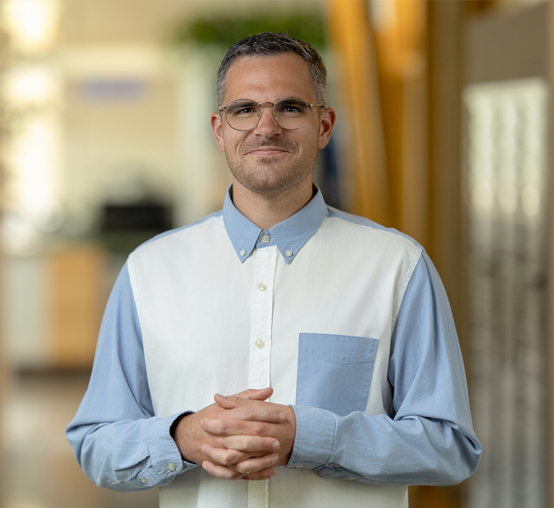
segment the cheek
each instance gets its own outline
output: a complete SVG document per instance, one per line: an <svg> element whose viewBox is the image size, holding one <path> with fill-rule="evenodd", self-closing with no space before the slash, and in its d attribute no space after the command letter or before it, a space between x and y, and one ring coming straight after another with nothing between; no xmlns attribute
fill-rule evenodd
<svg viewBox="0 0 554 508"><path fill-rule="evenodd" d="M227 134L221 138L221 142L218 143L220 148L224 151L230 153L234 153L238 151L240 147L240 143L234 138L232 134Z"/></svg>

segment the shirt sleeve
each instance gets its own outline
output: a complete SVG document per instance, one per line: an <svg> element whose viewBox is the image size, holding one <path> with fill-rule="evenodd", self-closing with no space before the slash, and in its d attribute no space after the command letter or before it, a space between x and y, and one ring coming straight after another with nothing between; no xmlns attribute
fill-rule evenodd
<svg viewBox="0 0 554 508"><path fill-rule="evenodd" d="M292 454L287 467L313 469L322 477L355 480L367 483L445 485L457 484L471 475L479 463L482 449L473 431L463 362L451 311L442 282L427 255L423 253L414 270L403 299L392 336L388 375L393 392L391 415L370 416L363 412L355 412L342 416L315 407L293 406L297 420L296 438Z"/></svg>
<svg viewBox="0 0 554 508"><path fill-rule="evenodd" d="M75 417L66 430L66 435L72 447L77 460L85 473L96 485L120 491L136 490L169 484L179 474L198 465L182 461L178 448L170 434L170 426L181 413L164 418L155 417L148 384L140 324L130 281L127 264L125 265L118 278L109 299L101 327L90 383Z"/></svg>

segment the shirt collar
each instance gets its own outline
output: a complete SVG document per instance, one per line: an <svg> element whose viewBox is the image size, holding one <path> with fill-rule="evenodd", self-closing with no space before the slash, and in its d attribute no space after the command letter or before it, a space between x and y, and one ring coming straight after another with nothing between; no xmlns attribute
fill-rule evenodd
<svg viewBox="0 0 554 508"><path fill-rule="evenodd" d="M265 232L240 213L234 205L231 198L232 185L227 191L223 209L223 218L226 231L241 262L245 261L252 253L263 233L268 233L272 241L277 247L286 263L290 264L304 245L319 228L327 213L327 208L319 189L314 186L317 191L314 197L300 210L295 214L282 222L274 226Z"/></svg>

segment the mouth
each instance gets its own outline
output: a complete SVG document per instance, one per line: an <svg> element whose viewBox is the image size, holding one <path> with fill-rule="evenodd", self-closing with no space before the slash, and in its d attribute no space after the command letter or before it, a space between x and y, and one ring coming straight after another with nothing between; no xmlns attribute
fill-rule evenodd
<svg viewBox="0 0 554 508"><path fill-rule="evenodd" d="M266 156L271 156L280 155L285 153L289 153L285 150L277 147L270 147L267 146L263 147L257 148L248 152L247 155Z"/></svg>

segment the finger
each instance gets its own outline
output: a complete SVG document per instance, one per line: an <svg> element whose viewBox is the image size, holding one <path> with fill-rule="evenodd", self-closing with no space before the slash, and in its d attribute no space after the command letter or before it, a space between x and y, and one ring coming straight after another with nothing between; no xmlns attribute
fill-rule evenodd
<svg viewBox="0 0 554 508"><path fill-rule="evenodd" d="M274 468L269 468L264 470L247 474L248 475L245 475L240 479L252 481L265 480L275 476L277 472Z"/></svg>
<svg viewBox="0 0 554 508"><path fill-rule="evenodd" d="M217 446L207 443L203 444L201 450L211 460L222 465L233 465L252 457L259 457L271 453L277 452L280 446L279 442L273 438L267 438L255 436L228 436L230 437L220 438Z"/></svg>
<svg viewBox="0 0 554 508"><path fill-rule="evenodd" d="M252 400L265 400L269 398L273 393L273 389L270 387L262 389L248 389L242 392L235 394L234 396Z"/></svg>
<svg viewBox="0 0 554 508"><path fill-rule="evenodd" d="M220 478L231 480L235 480L243 477L245 474L229 469L228 467L216 464L212 462L205 460L202 464L203 469L213 476Z"/></svg>
<svg viewBox="0 0 554 508"><path fill-rule="evenodd" d="M235 465L233 469L239 473L244 475L264 470L272 467L278 462L279 458L278 454L273 453L260 457L250 458Z"/></svg>
<svg viewBox="0 0 554 508"><path fill-rule="evenodd" d="M239 394L227 396L217 393L214 395L214 399L219 405L225 409L232 409L241 405L247 404L250 401L263 401L267 399L271 396L272 390L270 387L269 389L261 391L261 395L257 394L252 394L252 396L243 396L243 394L248 395L245 391Z"/></svg>
<svg viewBox="0 0 554 508"><path fill-rule="evenodd" d="M215 394L214 399L216 403L225 409L232 409L238 407L246 403L251 399L248 399L239 395L224 396L220 394Z"/></svg>
<svg viewBox="0 0 554 508"><path fill-rule="evenodd" d="M262 451L254 451L246 452L230 448L224 448L216 447L207 443L205 443L201 448L202 452L213 462L225 466L232 466L251 458L256 457L260 457L274 452L276 450Z"/></svg>
<svg viewBox="0 0 554 508"><path fill-rule="evenodd" d="M286 419L284 412L277 409L275 405L264 403L250 401L246 399L241 399L241 402L233 408L229 407L227 412L222 412L219 416L223 419L236 419L252 421L263 421L273 423L283 423ZM217 404L221 406L219 398L216 398ZM224 402L228 398L222 397L221 401Z"/></svg>
<svg viewBox="0 0 554 508"><path fill-rule="evenodd" d="M224 448L218 448L206 443L201 448L203 453L214 463L225 466L230 466L239 463L252 457L252 454L248 454L237 450Z"/></svg>
<svg viewBox="0 0 554 508"><path fill-rule="evenodd" d="M249 453L264 453L277 452L280 445L277 439L270 437L265 437L245 435L233 435L228 437L222 438L222 443L226 448Z"/></svg>
<svg viewBox="0 0 554 508"><path fill-rule="evenodd" d="M205 418L200 421L201 428L208 433L219 436L260 436L271 437L271 431L273 424L265 422L249 421L230 419L211 419Z"/></svg>

